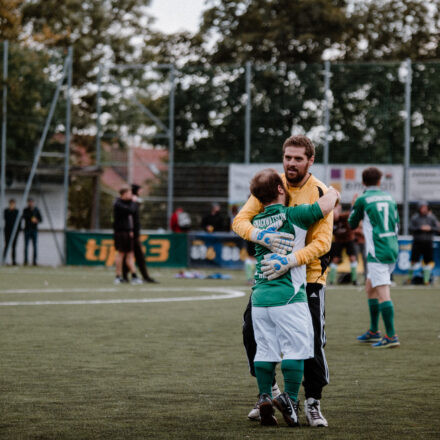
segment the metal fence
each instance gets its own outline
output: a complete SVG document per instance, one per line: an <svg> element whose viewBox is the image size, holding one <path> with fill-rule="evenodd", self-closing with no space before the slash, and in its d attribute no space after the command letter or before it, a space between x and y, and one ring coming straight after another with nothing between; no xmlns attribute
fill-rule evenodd
<svg viewBox="0 0 440 440"><path fill-rule="evenodd" d="M31 50L14 46L12 51L5 42L1 48L3 61L2 72L3 96L2 111L1 210L6 207L5 194L11 187L8 171L23 169L21 180L30 182L25 194L32 190L32 166L44 157L47 162L59 160L58 167L61 171L56 179L65 186L66 226L111 227L111 200L116 190L96 177L110 169L120 182L133 180L133 161L129 153L129 146L153 147L169 154L163 166L149 183L143 207L143 227L168 229L170 214L178 204L193 216L193 226L198 227L211 202L220 202L225 213L228 209L228 167L230 163L280 163L283 140L292 134L303 133L310 137L317 147L316 162L328 167L332 164L391 164L404 166L403 232L407 232L410 210L408 169L412 165L434 166L440 164L440 63L402 61L385 63L326 63L285 65L203 66L189 65L177 68L169 65L96 66L96 80L82 86L69 86L69 69L76 70L70 55L47 51L47 65L43 71L47 86L39 107L46 110L25 117L10 98L24 77L40 78L32 63ZM47 122L54 94L63 92L66 97L55 110L52 122ZM41 154L48 143L53 144L58 141L58 157ZM76 158L82 141L86 145L85 152L89 161L82 162ZM27 134L22 149L16 145L20 132L27 130ZM83 204L84 215L68 209L68 200L74 207ZM12 158L7 152L12 144L21 156ZM69 102L71 94L75 97L72 107L72 121L70 125ZM8 79L8 67L22 73ZM427 200L438 201L438 195L426 194ZM95 183L81 184L92 175ZM86 87L90 92L86 100L82 98ZM91 175L77 169L92 169ZM74 167L78 172L67 180ZM69 138L71 124L74 139ZM33 89L30 81L26 88ZM31 93L25 98L32 101Z"/></svg>

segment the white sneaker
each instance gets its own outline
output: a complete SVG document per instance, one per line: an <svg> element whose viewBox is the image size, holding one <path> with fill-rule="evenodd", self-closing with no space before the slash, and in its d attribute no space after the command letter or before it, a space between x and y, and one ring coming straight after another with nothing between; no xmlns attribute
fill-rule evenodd
<svg viewBox="0 0 440 440"><path fill-rule="evenodd" d="M143 281L140 279L136 277L134 278L132 278L130 284L133 285L138 285L143 284Z"/></svg>
<svg viewBox="0 0 440 440"><path fill-rule="evenodd" d="M258 401L248 415L248 418L253 421L260 421L260 411L258 405ZM281 392L276 382L275 384L272 388L272 398L274 398L278 397L281 393Z"/></svg>
<svg viewBox="0 0 440 440"><path fill-rule="evenodd" d="M308 423L311 427L328 427L328 423L322 414L320 410L320 401L313 398L309 398L305 400L304 406L306 418Z"/></svg>
<svg viewBox="0 0 440 440"><path fill-rule="evenodd" d="M117 277L114 279L114 284L117 285L122 284L122 282L123 282L121 278Z"/></svg>

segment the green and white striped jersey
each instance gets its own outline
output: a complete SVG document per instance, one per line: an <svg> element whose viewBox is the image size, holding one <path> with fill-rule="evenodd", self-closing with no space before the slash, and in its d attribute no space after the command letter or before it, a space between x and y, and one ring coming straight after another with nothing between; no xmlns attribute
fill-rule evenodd
<svg viewBox="0 0 440 440"><path fill-rule="evenodd" d="M351 211L348 221L351 228L356 228L361 220L363 221L363 230L365 238L367 257L367 262L377 262L385 264L391 264L397 262L398 250L398 240L397 236L399 221L399 217L396 203L390 194L386 193L377 187L367 187L364 193L358 197Z"/></svg>
<svg viewBox="0 0 440 440"><path fill-rule="evenodd" d="M281 306L296 302L307 302L307 298L305 290L306 282L306 265L293 268L289 271L278 278L270 281L263 277L261 270L261 261L267 253L271 253L271 251L261 245L257 244L255 249L257 262L255 276L255 283L252 294L252 305L255 307L268 307ZM266 207L264 211L253 218L252 223L256 228L265 229L278 220L282 220L283 224L277 231L290 233L295 236L293 253L305 246L305 240L308 228L314 223L324 217L317 201L313 205L305 204L294 207L287 207L281 204L275 204Z"/></svg>

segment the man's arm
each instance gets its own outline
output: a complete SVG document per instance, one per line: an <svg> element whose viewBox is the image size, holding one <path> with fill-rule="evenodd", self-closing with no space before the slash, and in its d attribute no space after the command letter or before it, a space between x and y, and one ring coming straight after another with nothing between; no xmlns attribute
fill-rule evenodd
<svg viewBox="0 0 440 440"><path fill-rule="evenodd" d="M233 220L232 226L232 230L238 235L244 239L251 241L251 235L253 230L255 229L251 223L251 220L259 213L263 211L263 206L255 197L251 195L245 204L240 210Z"/></svg>
<svg viewBox="0 0 440 440"><path fill-rule="evenodd" d="M357 198L354 203L352 209L352 210L348 219L348 223L351 229L356 229L356 227L360 224L358 223L362 220L363 214L363 207L361 201L361 199Z"/></svg>

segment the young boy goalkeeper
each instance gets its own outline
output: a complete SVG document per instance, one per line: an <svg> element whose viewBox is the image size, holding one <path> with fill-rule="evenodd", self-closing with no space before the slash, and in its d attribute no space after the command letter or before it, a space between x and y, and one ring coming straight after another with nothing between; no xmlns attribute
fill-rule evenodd
<svg viewBox="0 0 440 440"><path fill-rule="evenodd" d="M280 225L278 230L295 236L292 254L285 256L271 254L269 250L260 244L256 244L256 257L257 261L254 286L252 294L252 317L257 349L254 361L257 380L260 394L258 403L262 425L277 425L273 405L280 410L287 424L292 427L299 426L298 417L298 393L304 371L304 360L314 356L314 333L305 290L306 284L306 266L296 266L274 280L271 275L273 268L279 269L287 264L293 253L304 246L307 229L315 222L327 215L334 207L339 197L338 191L331 189L313 205L302 205L288 208L288 193L278 173L272 169L265 169L255 175L251 182L250 191L264 206L264 211L253 218L252 223L256 228L265 229L274 224ZM285 385L285 392L272 400L271 391L276 365L280 361Z"/></svg>

